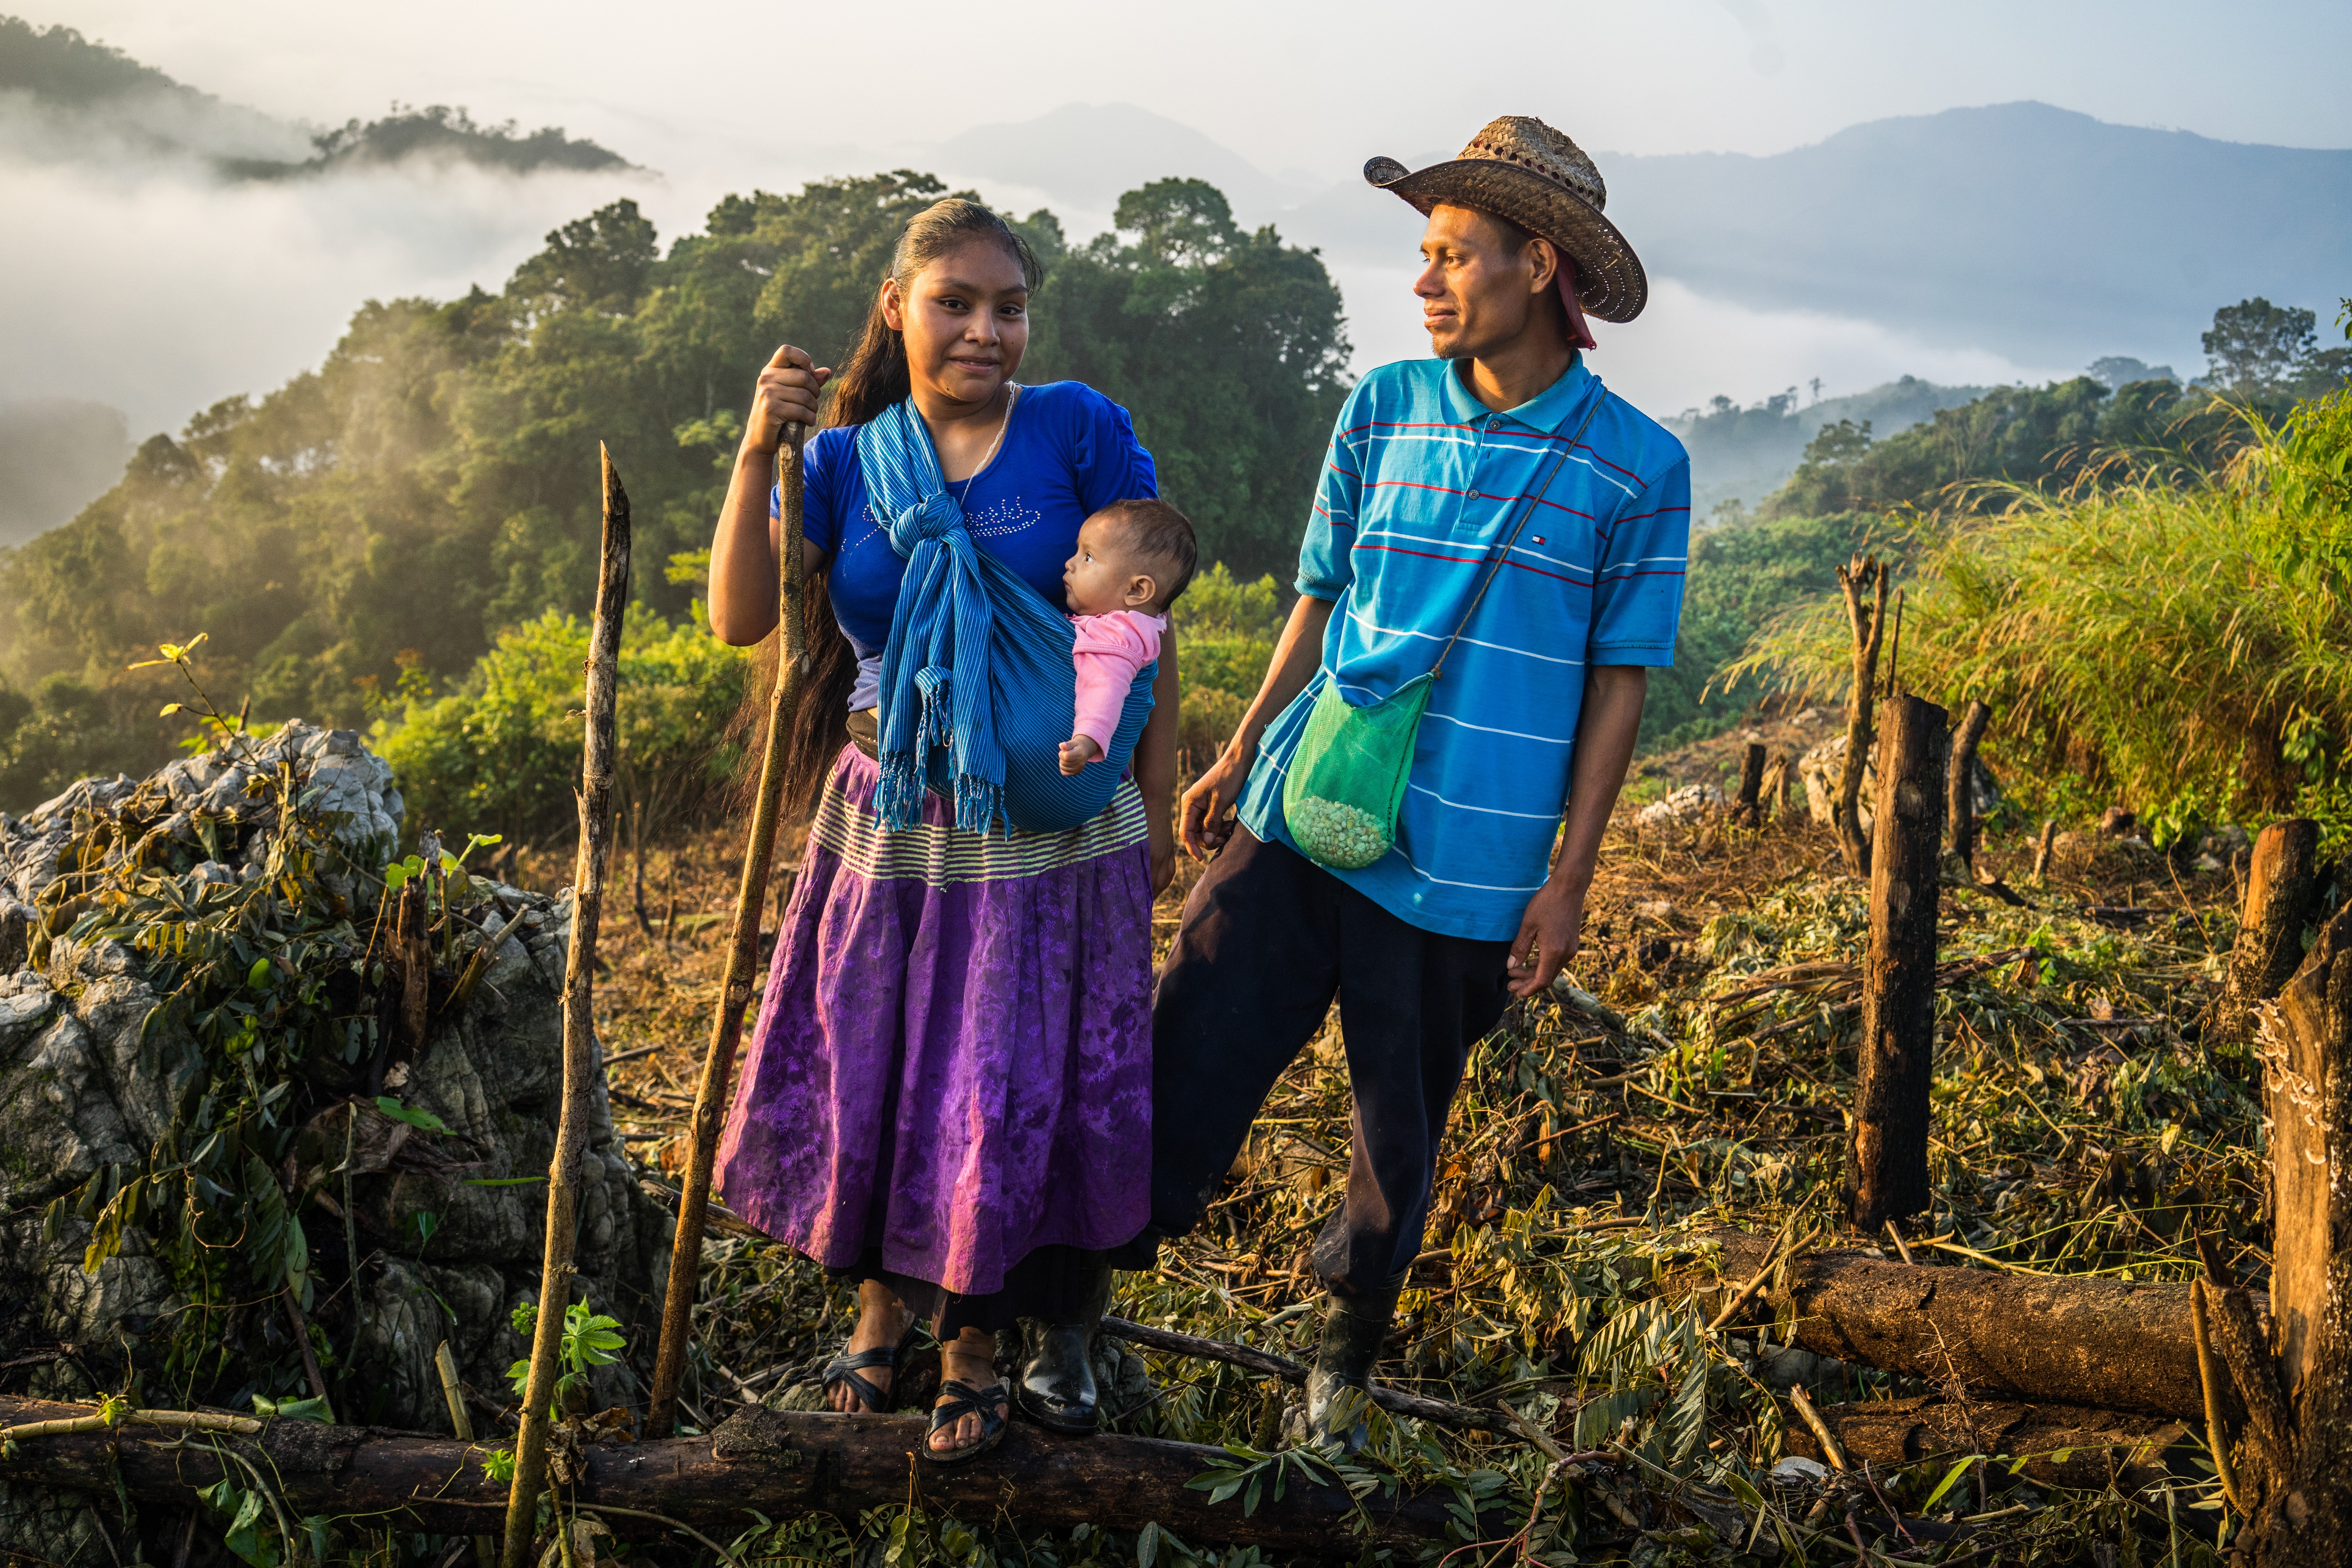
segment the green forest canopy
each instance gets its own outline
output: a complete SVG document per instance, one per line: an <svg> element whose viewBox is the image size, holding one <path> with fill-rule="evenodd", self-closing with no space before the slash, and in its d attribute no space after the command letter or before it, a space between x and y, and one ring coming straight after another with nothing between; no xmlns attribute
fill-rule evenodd
<svg viewBox="0 0 2352 1568"><path fill-rule="evenodd" d="M125 668L162 642L210 633L205 677L225 708L249 697L255 721L378 722L419 801L472 820L435 826L529 831L562 817L564 697L562 657L593 587L597 442L609 443L633 495L646 691L668 693L644 728L678 752L635 760L652 796L681 806L726 766L706 740L736 687L693 650L698 557L723 493L751 375L785 339L839 362L906 216L946 192L935 177L905 170L728 199L666 250L634 203L621 200L557 229L497 294L367 303L322 365L258 400L231 397L140 448L119 484L74 520L0 559L0 806L22 809L85 773L148 769L167 755L184 721L159 721L164 678ZM1045 265L1024 380L1084 379L1123 403L1222 574L1203 584L1188 637L1185 747L1204 759L1246 703L1280 616L1303 504L1348 383L1341 300L1317 254L1236 226L1222 194L1200 180L1163 180L1122 197L1112 231L1074 247L1048 211L1020 221ZM1676 668L1653 680L1644 749L1696 740L1738 721L1748 698L1708 689L1763 626L1829 590L1834 565L1864 540L1902 541L1889 515L1985 508L2012 485L2096 484L2161 460L2185 480L2214 468L2241 427L2211 391L2151 378L2116 389L2088 376L2040 388L2001 387L1882 441L1851 420L1822 427L1792 479L1754 518L1696 535ZM2269 407L2342 376L2341 351L2316 349L2309 316L2252 300L2216 313L2213 377ZM509 767L452 761L492 731Z"/></svg>
<svg viewBox="0 0 2352 1568"><path fill-rule="evenodd" d="M562 226L499 294L367 303L323 364L262 398L231 397L141 447L120 483L74 520L0 559L0 668L15 689L0 701L0 726L15 724L0 770L0 803L20 809L87 771L152 767L180 732L153 716L175 692L124 668L162 642L210 632L205 676L226 708L250 694L254 718L356 724L399 680L458 683L506 628L587 609L595 570L597 442L609 444L635 502L636 598L654 616L684 616L697 584L669 561L708 544L753 375L782 340L840 362L908 215L948 193L934 176L900 172L814 183L795 195L730 196L664 254L652 224L625 200ZM1205 553L1249 577L1288 566L1302 507L1347 384L1340 296L1316 254L1236 226L1223 195L1202 181L1166 180L1122 197L1113 232L1075 247L1043 210L1022 225L1047 267L1024 380L1081 377L1129 407L1169 493L1200 526Z"/></svg>

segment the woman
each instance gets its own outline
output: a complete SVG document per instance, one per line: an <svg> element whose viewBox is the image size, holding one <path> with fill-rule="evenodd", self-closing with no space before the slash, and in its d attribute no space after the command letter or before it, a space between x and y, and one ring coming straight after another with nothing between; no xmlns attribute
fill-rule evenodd
<svg viewBox="0 0 2352 1568"><path fill-rule="evenodd" d="M898 1355L919 1316L933 1320L944 1364L926 1457L948 1464L982 1453L1003 1435L1011 1400L992 1367L996 1331L1024 1316L1043 1322L1043 1350L1023 1373L1021 1403L1060 1431L1092 1431L1097 1417L1086 1350L1108 1293L1106 1251L1131 1239L1149 1217L1150 900L1171 878L1178 683L1173 640L1164 646L1133 776L1102 816L1067 833L979 835L956 826L952 803L927 795L919 823L894 830L877 811L876 704L905 567L862 472L858 427L909 398L973 539L1056 604L1081 521L1105 503L1156 494L1152 466L1122 409L1077 383L1018 387L1034 258L1002 220L976 204L950 198L908 223L854 353L838 377L788 344L763 369L712 550L711 622L724 641L748 646L775 627L778 544L769 480L785 422L817 423L819 388L834 381L825 427L806 443L804 532L814 673L788 731L795 759L790 803L816 801L806 851L719 1155L719 1187L740 1215L857 1284L860 1318L824 1381L835 1410L887 1410Z"/></svg>

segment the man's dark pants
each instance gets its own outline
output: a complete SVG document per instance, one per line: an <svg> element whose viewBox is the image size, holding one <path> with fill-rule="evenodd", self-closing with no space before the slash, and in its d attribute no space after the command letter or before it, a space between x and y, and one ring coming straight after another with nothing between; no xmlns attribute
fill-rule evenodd
<svg viewBox="0 0 2352 1568"><path fill-rule="evenodd" d="M1274 1082L1322 1026L1336 994L1355 1106L1347 1197L1312 1248L1313 1269L1339 1295L1370 1294L1391 1283L1418 1255L1427 1217L1436 1156L1450 1105L1473 1047L1502 1018L1510 942L1443 936L1413 927L1287 847L1260 840L1239 826L1189 898L1175 946L1158 978L1154 998L1153 1229L1167 1237L1189 1231L1212 1202Z"/></svg>

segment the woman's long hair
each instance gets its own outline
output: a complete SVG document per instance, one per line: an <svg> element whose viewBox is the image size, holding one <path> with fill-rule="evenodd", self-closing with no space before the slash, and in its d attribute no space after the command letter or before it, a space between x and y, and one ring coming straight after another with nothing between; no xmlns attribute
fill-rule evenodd
<svg viewBox="0 0 2352 1568"><path fill-rule="evenodd" d="M784 715L786 754L782 805L787 822L810 815L846 737L847 704L856 676L856 656L835 618L824 575L812 573L806 580L803 602L810 670L793 709ZM902 332L890 327L882 308L883 285L879 284L855 348L827 389L823 422L826 427L862 425L911 395L910 367ZM902 299L915 277L930 265L975 240L996 245L1021 267L1024 281L1033 289L1039 280L1039 267L1030 247L998 215L974 202L952 196L934 204L911 218L897 242L887 279L899 283ZM747 805L758 784L761 738L779 658L781 628L758 645L751 675L729 734L744 743L735 792Z"/></svg>

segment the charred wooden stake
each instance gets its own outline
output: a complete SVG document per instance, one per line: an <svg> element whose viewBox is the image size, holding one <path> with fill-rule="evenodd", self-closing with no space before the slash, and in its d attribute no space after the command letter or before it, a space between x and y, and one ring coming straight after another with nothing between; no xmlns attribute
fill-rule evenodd
<svg viewBox="0 0 2352 1568"><path fill-rule="evenodd" d="M2274 1330L2266 1339L2246 1291L2220 1290L2213 1339L2248 1413L2237 1475L2239 1494L2249 1514L2242 1552L2252 1568L2302 1568L2342 1562L2343 1543L2352 1537L2352 908L2331 920L2276 1000L2257 1009L2256 1051L2263 1065L2274 1235L2270 1306Z"/></svg>
<svg viewBox="0 0 2352 1568"><path fill-rule="evenodd" d="M1845 868L1849 875L1866 876L1870 871L1871 844L1859 826L1858 807L1862 773L1869 763L1873 743L1875 665L1885 628L1888 575L1884 562L1858 554L1836 571L1845 600L1853 645L1853 680L1848 716L1847 742L1832 806L1832 823ZM1875 595L1866 610L1864 594Z"/></svg>
<svg viewBox="0 0 2352 1568"><path fill-rule="evenodd" d="M1975 878L1974 858L1977 837L1977 823L1974 807L1974 775L1978 749L1991 717L1990 707L1981 700L1970 700L1951 746L1947 788L1947 816L1951 852L1959 858L1970 880Z"/></svg>
<svg viewBox="0 0 2352 1568"><path fill-rule="evenodd" d="M1766 762L1766 747L1759 742L1752 742L1747 745L1744 755L1737 805L1732 815L1732 820L1738 826L1755 827L1760 826L1762 818L1760 801Z"/></svg>
<svg viewBox="0 0 2352 1568"><path fill-rule="evenodd" d="M2264 826L2255 843L2228 975L2209 1037L2217 1042L2239 1042L2253 1037L2257 1005L2277 995L2304 960L2303 931L2323 913L2317 871L2318 826L2309 819L2285 819Z"/></svg>
<svg viewBox="0 0 2352 1568"><path fill-rule="evenodd" d="M614 767L618 651L630 586L630 507L607 450L602 452L604 513L598 592L586 670L583 763L579 802L580 840L574 879L574 902L562 993L562 1086L554 1152L550 1163L541 1282L512 1481L506 1505L503 1559L506 1568L527 1568L545 1475L551 1406L559 1373L559 1353L572 1279L579 1188L588 1137L593 1081L593 975L613 819L610 800Z"/></svg>
<svg viewBox="0 0 2352 1568"><path fill-rule="evenodd" d="M1936 763L1947 723L1946 710L1914 696L1889 697L1882 711L1883 741L1878 764L1858 1071L1847 1179L1851 1222L1864 1233L1927 1208L1930 1198L1927 1150L1933 1054L1940 828Z"/></svg>
<svg viewBox="0 0 2352 1568"><path fill-rule="evenodd" d="M809 672L803 605L803 426L787 422L776 458L781 537L779 631L782 646L769 710L761 769L741 874L721 994L698 1088L651 1391L647 1432L658 1437L671 1431L698 1287L704 1218L720 1125L727 1108L731 1068L754 979L761 918L777 829L783 775L788 765L789 740L781 732Z"/></svg>
<svg viewBox="0 0 2352 1568"><path fill-rule="evenodd" d="M2053 853L2056 825L2054 819L2045 819L2039 836L2032 874L2032 879L2037 883L2043 882Z"/></svg>

